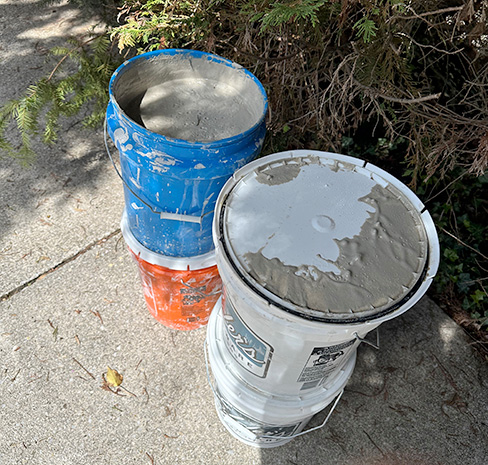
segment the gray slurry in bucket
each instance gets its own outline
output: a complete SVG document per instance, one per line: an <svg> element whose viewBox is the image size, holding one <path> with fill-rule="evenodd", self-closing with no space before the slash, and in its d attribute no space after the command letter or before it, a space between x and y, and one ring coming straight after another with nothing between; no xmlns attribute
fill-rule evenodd
<svg viewBox="0 0 488 465"><path fill-rule="evenodd" d="M134 65L121 75L115 89L116 100L129 117L151 131L171 138L184 140L190 142L211 142L235 136L253 127L261 118L264 108L264 98L256 84L239 66L227 66L205 58L191 58L179 56L160 55Z"/></svg>
<svg viewBox="0 0 488 465"><path fill-rule="evenodd" d="M324 165L318 157L310 156L304 158L274 162L256 169L229 198L227 206L226 226L228 233L228 243L247 272L257 284L281 299L303 308L346 319L352 314L364 316L377 313L401 301L421 281L427 258L428 242L420 214L397 188L389 184L383 186L372 180L368 174L355 172L355 165L337 162Z"/></svg>
<svg viewBox="0 0 488 465"><path fill-rule="evenodd" d="M266 284L266 288L282 298L302 307L334 313L368 313L396 301L405 295L416 283L425 264L425 234L422 226L394 193L375 185L370 195L358 200L374 206L375 211L364 224L359 235L335 241L340 251L339 257L334 263L341 273L325 272L305 264L299 267L285 265L278 258L268 259L261 252L245 254L245 258L254 278Z"/></svg>

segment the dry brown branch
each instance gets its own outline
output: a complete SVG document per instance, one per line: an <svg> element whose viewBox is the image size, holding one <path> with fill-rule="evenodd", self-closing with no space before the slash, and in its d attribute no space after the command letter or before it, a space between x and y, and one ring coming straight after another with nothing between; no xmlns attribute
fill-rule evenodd
<svg viewBox="0 0 488 465"><path fill-rule="evenodd" d="M478 250L467 244L453 234L448 231L444 228L441 228L442 231L447 234L458 242L465 247L466 247L474 252L480 256L485 260L488 260L488 257L483 254Z"/></svg>
<svg viewBox="0 0 488 465"><path fill-rule="evenodd" d="M424 102L432 100L436 100L440 98L442 94L440 92L435 94L425 96L416 98L401 98L389 96L382 93L371 87L363 85L356 81L355 82L356 85L363 90L369 93L374 97L378 97L390 102L402 104L406 105L410 105Z"/></svg>
<svg viewBox="0 0 488 465"><path fill-rule="evenodd" d="M414 14L410 16L402 16L398 15L396 18L407 20L422 18L441 14L457 12L464 10L464 4L463 6L451 7L440 9L434 11L430 11L418 14L409 6L405 7L414 13Z"/></svg>
<svg viewBox="0 0 488 465"><path fill-rule="evenodd" d="M407 38L408 40L416 45L421 48L426 48L434 50L442 54L449 55L454 55L459 54L464 52L464 50L463 49L459 49L454 51L450 51L443 49L441 49L435 46L428 44L422 44L417 41L414 39L408 34L401 32L397 32L396 35L398 36Z"/></svg>
<svg viewBox="0 0 488 465"><path fill-rule="evenodd" d="M50 81L54 76L59 68L66 59L69 58L72 53L81 49L104 34L99 34L81 43L77 46L75 47L67 53L61 58L53 69L48 78L47 77L47 81Z"/></svg>
<svg viewBox="0 0 488 465"><path fill-rule="evenodd" d="M244 22L231 7L225 7L219 14L224 28L211 27L217 39L210 44L219 53L239 63L257 75L268 91L269 103L268 129L275 137L285 132L286 147L281 146L280 139L272 138L272 149L278 139L277 150L306 146L341 151L343 135L352 135L357 128L367 124L373 132L373 137L384 137L393 142L400 138L405 141L405 159L413 171L412 187L434 174L442 175L457 166L471 173L482 174L488 165L488 52L484 55L470 45L471 37L478 37L484 31L476 29L475 8L470 0L454 5L443 2L414 0L410 5L410 14L400 14L394 9L383 17L375 16L379 28L376 40L368 44L358 39L351 27L364 13L361 2L345 2L339 14L331 15L315 29L309 26L302 28L292 20L262 34L260 22ZM458 83L451 84L452 69L443 68L455 60L459 71ZM414 76L409 68L412 62L416 70ZM446 21L446 15L452 15L452 23ZM463 42L463 34L470 38Z"/></svg>
<svg viewBox="0 0 488 465"><path fill-rule="evenodd" d="M96 379L93 374L88 371L80 362L73 357L72 360L80 366L92 379Z"/></svg>

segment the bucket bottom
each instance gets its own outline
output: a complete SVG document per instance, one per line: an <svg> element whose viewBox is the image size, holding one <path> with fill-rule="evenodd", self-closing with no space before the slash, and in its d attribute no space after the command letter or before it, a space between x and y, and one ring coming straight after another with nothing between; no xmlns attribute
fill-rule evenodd
<svg viewBox="0 0 488 465"><path fill-rule="evenodd" d="M281 446L291 441L297 433L301 432L311 418L311 416L294 425L270 425L259 422L238 411L230 405L223 405L220 400L216 398L215 405L217 413L221 422L231 435L240 441L248 445L258 448L272 448Z"/></svg>
<svg viewBox="0 0 488 465"><path fill-rule="evenodd" d="M129 248L131 254L137 262L143 287L144 295L149 312L157 321L170 328L180 330L190 330L199 328L207 324L210 313L215 304L220 296L222 285L220 277L216 266L193 270L174 270L149 263L139 257Z"/></svg>

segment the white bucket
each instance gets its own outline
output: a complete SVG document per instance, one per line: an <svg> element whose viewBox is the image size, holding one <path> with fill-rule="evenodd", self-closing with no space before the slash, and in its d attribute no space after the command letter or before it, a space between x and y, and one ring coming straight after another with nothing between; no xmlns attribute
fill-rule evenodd
<svg viewBox="0 0 488 465"><path fill-rule="evenodd" d="M351 376L354 369L356 358L355 354L351 357L346 365L339 373L334 384L327 388L323 388L316 392L298 396L276 396L257 390L240 379L235 377L229 369L229 361L224 346L224 341L219 337L222 333L223 319L220 300L212 312L207 329L207 338L209 361L215 384L209 379L214 392L216 409L220 419L228 431L240 441L252 446L262 448L276 447L284 444L298 436L320 428L325 425L340 399L345 386ZM313 416L331 404L334 402L322 424L307 431L303 431Z"/></svg>
<svg viewBox="0 0 488 465"><path fill-rule="evenodd" d="M332 384L367 333L408 310L423 296L436 273L439 261L439 245L433 221L421 202L405 185L384 171L359 159L331 153L300 150L271 155L252 162L236 172L223 188L218 198L213 228L217 264L224 286L223 312L225 324L221 334L226 352L232 357L231 370L248 384L260 390L277 395L300 395Z"/></svg>

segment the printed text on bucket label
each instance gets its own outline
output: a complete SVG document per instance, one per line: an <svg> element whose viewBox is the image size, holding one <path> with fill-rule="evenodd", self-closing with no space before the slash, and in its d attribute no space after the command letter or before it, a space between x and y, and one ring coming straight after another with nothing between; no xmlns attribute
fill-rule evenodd
<svg viewBox="0 0 488 465"><path fill-rule="evenodd" d="M353 348L355 341L354 339L343 343L331 346L323 347L315 347L310 355L308 360L297 381L300 382L306 383L302 389L315 387L322 380L324 380L341 365L343 365L348 358L348 356Z"/></svg>
<svg viewBox="0 0 488 465"><path fill-rule="evenodd" d="M237 314L235 310L227 299L223 308L223 315L225 324L224 339L227 348L236 361L247 370L259 377L264 378L266 374L273 351L273 348L250 330L240 318Z"/></svg>

